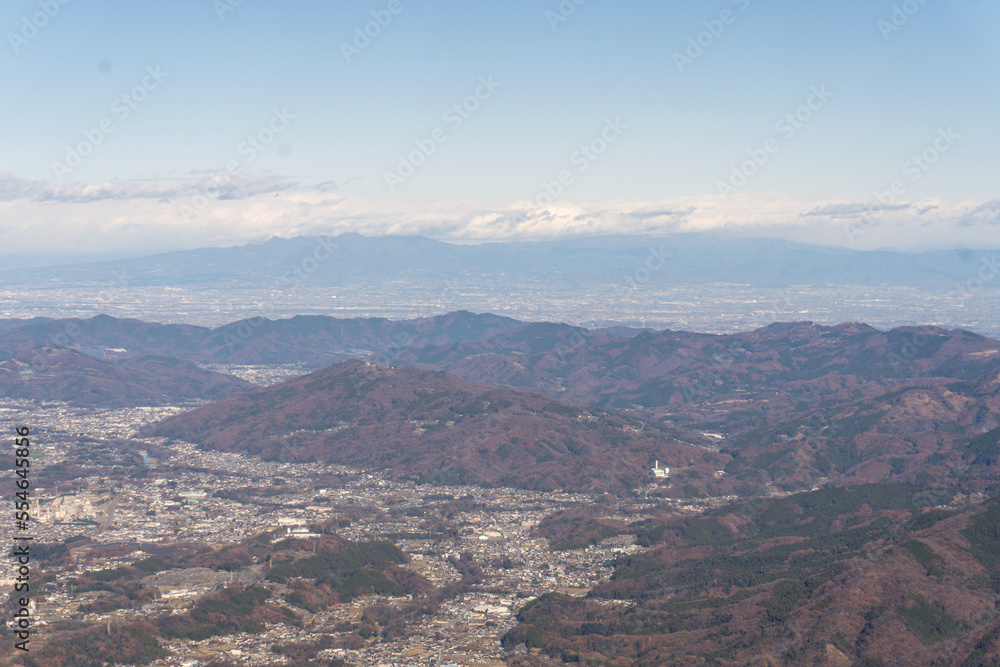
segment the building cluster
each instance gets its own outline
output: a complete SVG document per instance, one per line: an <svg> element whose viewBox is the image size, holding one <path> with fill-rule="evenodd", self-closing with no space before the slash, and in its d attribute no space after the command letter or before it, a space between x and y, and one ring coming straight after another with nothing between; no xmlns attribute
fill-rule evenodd
<svg viewBox="0 0 1000 667"><path fill-rule="evenodd" d="M404 605L408 600L365 596L317 613L292 607L277 594L273 600L303 619L302 628L291 624L274 625L261 635L231 635L197 642L174 640L163 643L171 654L155 666L199 665L218 657L249 665L278 665L285 660L270 650L272 645L314 641L326 635L344 646L324 650L323 656L366 665L500 664L505 655L499 638L516 623L517 610L536 597L553 591L582 596L611 575L613 558L641 550L625 535L580 549L555 552L537 532L542 521L553 512L591 504L594 496L466 486L431 486L396 480L383 473L316 464L270 462L235 454L203 451L190 444L137 437L139 428L180 410L176 407L97 411L0 401L0 410L36 425L37 465L69 470L82 465L94 475L68 475L48 488L36 488L33 530L37 543L70 542L71 563L47 573L52 579L37 602L36 617L40 629L70 620L108 627L185 611L206 593L235 582L281 588L265 579L266 566L257 562L232 572L195 567L169 570L145 577L141 583L158 588L159 598L139 608L102 613L82 611L81 606L108 596L107 591L78 592L74 583L80 574L129 565L175 543L223 546L266 534L277 539L313 540L326 531L348 540L390 540L411 557L407 566L436 586L454 584L462 578L454 563L469 556L482 568L483 580L441 603L437 612L409 624L404 636L355 638L344 622L356 622L369 607L381 604ZM610 508L614 518L638 520L663 501L639 497ZM110 545L115 556L94 556Z"/></svg>

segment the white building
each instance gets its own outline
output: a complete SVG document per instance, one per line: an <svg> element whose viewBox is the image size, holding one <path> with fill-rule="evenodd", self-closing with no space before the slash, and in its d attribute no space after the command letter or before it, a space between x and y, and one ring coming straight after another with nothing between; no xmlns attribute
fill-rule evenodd
<svg viewBox="0 0 1000 667"><path fill-rule="evenodd" d="M289 526L284 534L280 533L271 539L272 543L287 539L304 539L317 537L321 537L321 535L313 532L304 526L293 527Z"/></svg>

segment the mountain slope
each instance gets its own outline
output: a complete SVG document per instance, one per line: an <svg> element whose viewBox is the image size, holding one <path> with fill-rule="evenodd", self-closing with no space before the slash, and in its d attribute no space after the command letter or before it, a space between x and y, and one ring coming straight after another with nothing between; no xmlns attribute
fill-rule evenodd
<svg viewBox="0 0 1000 667"><path fill-rule="evenodd" d="M630 665L763 664L782 666L825 664L922 666L934 664L979 667L1000 662L1000 626L994 610L1000 598L1000 505L997 501L945 510L925 506L952 502L952 492L909 485L867 485L849 489L830 489L766 501L737 503L698 517L670 517L665 523L645 522L631 526L640 541L655 543L651 551L617 560L613 577L584 599L553 595L543 596L519 612L520 623L503 640L511 648L522 643L541 648L554 665L562 660Z"/></svg>
<svg viewBox="0 0 1000 667"><path fill-rule="evenodd" d="M527 242L506 242L458 245L416 236L367 237L350 232L334 237L296 237L223 248L202 248L111 262L98 262L46 268L45 277L68 286L104 286L112 275L125 275L129 285L209 286L258 289L295 281L291 268L316 259L316 268L311 278L327 285L406 279L414 283L439 284L441 276L468 276L471 280L502 275L515 280L558 280L589 286L620 282L652 259L656 270L649 275L649 285L723 283L761 286L814 285L902 285L950 289L956 280L964 280L979 268L979 259L972 252L934 251L907 253L889 250L866 251L801 244L782 240L703 233L682 233L665 236L632 236L616 235ZM5 271L0 274L6 285L37 285L40 280L30 272Z"/></svg>
<svg viewBox="0 0 1000 667"><path fill-rule="evenodd" d="M652 421L707 430L718 434L724 451L736 457L727 465L727 479L708 484L714 494L745 493L773 484L788 491L833 483L988 475L998 471L998 458L967 451L1000 423L1000 342L960 330L905 327L883 332L859 323L828 327L805 323L776 324L749 333L713 335L669 331L640 333L623 340L576 327L535 323L523 325L480 340L407 350L398 361L422 368L442 370L476 382L539 392L593 409L613 410Z"/></svg>
<svg viewBox="0 0 1000 667"><path fill-rule="evenodd" d="M76 405L108 408L165 405L196 399L217 400L253 388L252 384L238 378L202 369L191 363L172 358L147 355L126 360L121 363L100 360L79 352L64 349L40 348L0 362L0 397L43 401L61 401Z"/></svg>
<svg viewBox="0 0 1000 667"><path fill-rule="evenodd" d="M0 358L6 358L44 347L93 350L99 357L108 349L126 349L133 355L142 354L155 354L192 360L209 330L202 327L173 324L162 324L131 319L121 319L103 315L86 319L70 318L57 320L41 318L23 321L18 325L10 325L0 331Z"/></svg>
<svg viewBox="0 0 1000 667"><path fill-rule="evenodd" d="M623 340L569 325L526 324L485 338L438 348L429 346L407 350L399 362L443 370L473 381L529 389L592 407L633 411L647 418L697 419L702 422L722 417L740 404L753 404L773 412L790 412L801 402L813 407L823 401L876 396L926 378L930 383L977 379L991 369L1000 369L1000 342L964 331L910 326L883 332L862 324L845 324L831 327L802 322L774 324L754 331L727 335L712 335L678 331L642 332Z"/></svg>
<svg viewBox="0 0 1000 667"><path fill-rule="evenodd" d="M269 459L323 462L382 469L420 479L509 485L541 489L616 490L648 482L648 470L657 459L677 468L690 468L706 474L724 464L726 458L707 448L707 439L633 420L576 407L540 395L477 385L446 374L407 368L383 368L351 360L285 383L239 395L168 419L149 430L151 435L187 440L211 449L259 454Z"/></svg>
<svg viewBox="0 0 1000 667"><path fill-rule="evenodd" d="M413 346L442 345L493 335L519 325L519 321L490 314L476 315L463 310L436 317L409 321L391 321L384 318L366 318L340 319L323 316L300 316L278 321L265 320L233 323L213 330L203 339L198 357L220 363L241 364L300 364L314 368L353 358L358 359L378 358L382 364L391 361L400 349Z"/></svg>

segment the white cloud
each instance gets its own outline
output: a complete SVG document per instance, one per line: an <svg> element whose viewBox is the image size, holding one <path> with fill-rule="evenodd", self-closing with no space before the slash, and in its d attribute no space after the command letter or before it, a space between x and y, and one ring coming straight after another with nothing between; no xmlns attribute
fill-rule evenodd
<svg viewBox="0 0 1000 667"><path fill-rule="evenodd" d="M297 184L285 178L266 175L247 176L238 174L230 177L227 183L214 187L212 175L197 174L183 177L152 179L120 180L94 184L52 185L39 181L29 181L5 172L0 172L0 201L15 201L24 199L40 203L83 203L108 200L160 199L166 202L181 197L188 197L211 190L213 195L221 199L244 199L258 195L291 189Z"/></svg>
<svg viewBox="0 0 1000 667"><path fill-rule="evenodd" d="M900 202L884 207L837 197L767 193L681 197L660 201L628 200L586 204L559 202L538 208L526 201L494 206L473 202L434 203L352 197L333 181L307 186L282 177L236 175L226 184L211 191L211 174L61 186L25 180L0 171L0 234L4 234L1 253L62 255L106 252L140 254L183 248L244 243L279 236L357 232L369 235L406 234L463 242L546 239L569 235L610 234L659 234L712 231L784 238L797 241L861 248L891 247L911 248L997 245L1000 202L979 200L945 204L937 200ZM861 225L861 234L847 234L851 225ZM182 214L181 206L189 207L188 216Z"/></svg>

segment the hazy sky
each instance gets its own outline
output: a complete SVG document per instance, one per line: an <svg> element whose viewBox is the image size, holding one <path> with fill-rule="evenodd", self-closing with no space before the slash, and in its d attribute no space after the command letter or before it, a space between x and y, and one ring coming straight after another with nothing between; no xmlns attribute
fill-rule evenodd
<svg viewBox="0 0 1000 667"><path fill-rule="evenodd" d="M0 50L0 254L84 251L189 247L316 231L406 232L465 239L550 236L566 233L729 229L839 245L913 247L1000 243L997 110L1000 100L1000 3L983 0L906 0L639 2L507 0L503 2L184 0L127 3L96 0L7 0L0 11L4 42ZM880 191L889 206L870 209Z"/></svg>

